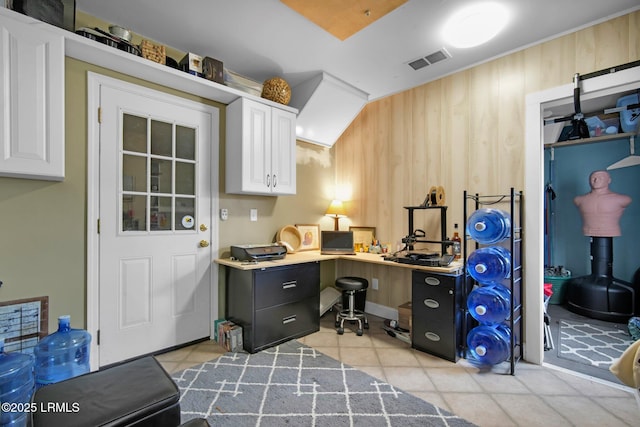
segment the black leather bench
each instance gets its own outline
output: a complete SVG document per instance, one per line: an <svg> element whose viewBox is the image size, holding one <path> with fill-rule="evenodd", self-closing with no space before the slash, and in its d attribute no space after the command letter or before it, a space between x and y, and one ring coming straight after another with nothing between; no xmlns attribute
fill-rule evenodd
<svg viewBox="0 0 640 427"><path fill-rule="evenodd" d="M175 427L180 425L179 390L171 378L154 357L149 356L106 369L90 373L37 389L32 398L32 408L37 410L31 414L31 423L32 427L49 426L63 426L67 427L80 426L168 426ZM200 424L195 424L193 419L189 425L208 425L205 420L200 420Z"/></svg>

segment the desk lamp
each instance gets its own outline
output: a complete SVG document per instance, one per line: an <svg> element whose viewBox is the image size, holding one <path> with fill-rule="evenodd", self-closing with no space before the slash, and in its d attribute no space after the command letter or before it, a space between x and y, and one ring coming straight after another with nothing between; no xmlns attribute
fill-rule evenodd
<svg viewBox="0 0 640 427"><path fill-rule="evenodd" d="M339 229L339 218L346 217L346 212L344 207L342 201L338 200L333 200L327 210L325 214L326 216L330 216L334 218L334 222L335 230L338 231Z"/></svg>

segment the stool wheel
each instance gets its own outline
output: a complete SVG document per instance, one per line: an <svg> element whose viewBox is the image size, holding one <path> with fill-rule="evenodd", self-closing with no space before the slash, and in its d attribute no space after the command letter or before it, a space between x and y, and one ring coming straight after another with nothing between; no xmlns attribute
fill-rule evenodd
<svg viewBox="0 0 640 427"><path fill-rule="evenodd" d="M361 329L357 329L356 334L357 332L357 336L362 336L363 334L363 330Z"/></svg>
<svg viewBox="0 0 640 427"><path fill-rule="evenodd" d="M340 327L337 330L337 334L339 335L343 335L344 333L344 328Z"/></svg>
<svg viewBox="0 0 640 427"><path fill-rule="evenodd" d="M369 324L367 320L365 320L364 327L364 329L369 329Z"/></svg>

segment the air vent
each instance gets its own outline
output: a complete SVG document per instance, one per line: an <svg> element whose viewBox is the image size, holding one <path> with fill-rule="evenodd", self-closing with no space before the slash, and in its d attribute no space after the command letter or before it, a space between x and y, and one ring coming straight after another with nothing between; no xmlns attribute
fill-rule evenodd
<svg viewBox="0 0 640 427"><path fill-rule="evenodd" d="M410 65L414 70L418 70L430 64L424 58L420 58L418 59L413 61L409 63L409 67Z"/></svg>
<svg viewBox="0 0 640 427"><path fill-rule="evenodd" d="M408 63L414 70L418 70L427 66L431 65L452 57L443 47L442 49L425 56L426 57L419 58L409 62Z"/></svg>

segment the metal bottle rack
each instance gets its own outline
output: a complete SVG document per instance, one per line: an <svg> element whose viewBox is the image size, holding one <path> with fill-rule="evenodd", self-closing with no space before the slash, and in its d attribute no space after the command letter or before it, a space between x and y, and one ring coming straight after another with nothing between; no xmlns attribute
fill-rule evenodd
<svg viewBox="0 0 640 427"><path fill-rule="evenodd" d="M508 243L512 258L510 279L511 301L511 316L507 323L511 330L510 355L508 362L510 367L509 374L515 375L515 365L522 357L523 317L523 286L522 249L523 231L522 224L523 214L522 191L516 192L512 187L509 194L501 195L469 195L465 189L463 206L464 214L464 224L466 225L469 213L468 209L471 201L475 210L491 205L509 203L509 211L511 218L511 228ZM463 292L469 292L478 283L467 272L467 259L471 238L465 232L465 237L462 243L465 287ZM479 243L472 240L476 250L480 247ZM464 305L465 317L471 317ZM466 337L469 331L463 329L463 336ZM463 321L463 328L466 329L467 324ZM465 357L468 351L465 343Z"/></svg>

